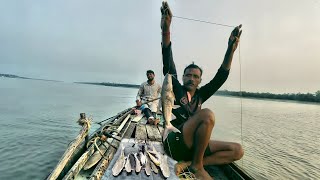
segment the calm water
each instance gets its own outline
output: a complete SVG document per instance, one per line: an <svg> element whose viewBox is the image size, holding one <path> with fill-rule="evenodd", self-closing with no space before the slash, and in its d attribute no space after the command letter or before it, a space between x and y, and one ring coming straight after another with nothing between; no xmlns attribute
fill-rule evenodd
<svg viewBox="0 0 320 180"><path fill-rule="evenodd" d="M128 107L133 106L137 89L132 89L65 83L57 83L40 81L0 78L0 79L0 179L44 179L56 164L66 148L68 143L77 135L80 129L76 122L80 113L84 112L93 117L94 121L100 121ZM242 136L241 132L240 98L213 96L204 106L214 110L216 117L216 128L211 138L228 141L243 142L245 150L245 157L237 163L243 167L254 177L258 179L320 179L320 149L320 106L313 104L247 99L243 99L242 128Z"/></svg>

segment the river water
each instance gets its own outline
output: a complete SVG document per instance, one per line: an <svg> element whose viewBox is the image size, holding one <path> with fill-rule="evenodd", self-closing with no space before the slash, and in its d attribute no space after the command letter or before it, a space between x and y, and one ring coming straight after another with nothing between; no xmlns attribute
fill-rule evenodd
<svg viewBox="0 0 320 180"><path fill-rule="evenodd" d="M80 129L76 122L79 117L79 113L84 112L96 122L111 116L124 109L133 106L137 89L110 87L69 83L16 79L0 78L0 179L44 179L54 167L68 145L76 136ZM320 179L320 132L320 105L290 101L283 101L248 99L242 99L242 112L241 108L241 99L236 97L214 96L203 105L214 111L216 118L216 125L211 139L239 142L243 144L245 151L245 157L236 163L245 169L249 174L258 179ZM93 125L92 130L99 126Z"/></svg>

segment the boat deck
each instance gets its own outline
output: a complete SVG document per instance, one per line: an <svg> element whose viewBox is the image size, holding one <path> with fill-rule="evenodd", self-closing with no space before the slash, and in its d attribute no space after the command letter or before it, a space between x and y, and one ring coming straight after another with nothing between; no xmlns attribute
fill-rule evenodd
<svg viewBox="0 0 320 180"><path fill-rule="evenodd" d="M119 157L122 145L125 146L125 156L131 152L137 152L140 145L145 143L148 144L152 144L158 152L164 153L162 142L161 143L163 128L162 129L163 118L160 122L160 126L148 125L146 123L146 119L142 117L144 115L132 115L133 109L129 108L120 112L116 115L110 118L106 119L104 124L99 124L102 126L96 130L89 136L85 136L89 125L84 125L82 129L77 137L75 142L79 142L82 140L81 144L77 145L73 143L68 147L55 168L50 174L47 179L49 180L62 179L74 179L81 180L88 179L92 180L107 179L157 179L165 179L159 167L153 168L156 172L158 168L158 173L151 172L151 176L147 176L143 168L140 173L133 172L128 173L124 170L116 177L113 176L111 171L116 161ZM234 163L218 166L209 166L205 167L208 173L215 179L225 180L226 179L240 180L247 179L249 180L254 179L241 168ZM174 172L174 166L177 162L168 156L168 164L170 171L170 175L168 179L178 179ZM115 136L102 141L101 136L105 131L111 133ZM103 153L97 151L99 145L101 151L105 146ZM83 167L89 167L85 170ZM162 118L161 114L159 117Z"/></svg>

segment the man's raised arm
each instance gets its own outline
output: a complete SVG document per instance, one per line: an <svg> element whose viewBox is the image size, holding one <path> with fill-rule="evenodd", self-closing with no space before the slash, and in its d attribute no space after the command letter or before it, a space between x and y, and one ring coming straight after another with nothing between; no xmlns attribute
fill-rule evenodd
<svg viewBox="0 0 320 180"><path fill-rule="evenodd" d="M163 74L166 75L167 73L171 74L177 78L175 65L173 59L171 47L170 36L170 28L172 16L172 13L167 2L162 2L161 13L161 19L162 39L162 48L163 68Z"/></svg>
<svg viewBox="0 0 320 180"><path fill-rule="evenodd" d="M233 57L234 53L237 48L240 38L242 32L243 31L239 29L243 26L241 24L238 26L232 31L228 41L228 47L225 55L224 60L221 66L224 69L228 71L229 70L230 70Z"/></svg>

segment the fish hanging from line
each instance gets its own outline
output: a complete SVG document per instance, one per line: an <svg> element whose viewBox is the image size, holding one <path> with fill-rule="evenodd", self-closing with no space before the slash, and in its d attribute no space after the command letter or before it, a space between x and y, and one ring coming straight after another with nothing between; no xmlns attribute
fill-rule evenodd
<svg viewBox="0 0 320 180"><path fill-rule="evenodd" d="M174 103L175 97L173 91L172 79L172 75L170 74L166 74L163 83L161 93L161 100L162 106L163 116L165 120L165 128L163 132L163 141L165 140L170 132L181 133L180 130L179 130L172 125L170 121L171 121L172 108L174 107Z"/></svg>

